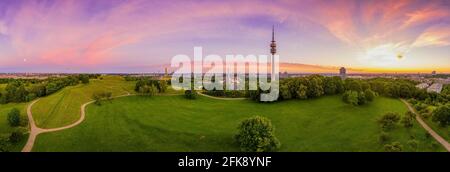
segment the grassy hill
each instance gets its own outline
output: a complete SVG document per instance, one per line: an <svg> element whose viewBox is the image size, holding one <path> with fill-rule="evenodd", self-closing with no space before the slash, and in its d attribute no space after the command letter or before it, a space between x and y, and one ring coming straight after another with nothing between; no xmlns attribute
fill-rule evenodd
<svg viewBox="0 0 450 172"><path fill-rule="evenodd" d="M194 100L188 100L180 96L169 96L145 97L134 96L120 98L100 106L88 105L86 120L76 127L58 132L41 134L38 138L33 151L239 151L239 147L234 142L233 137L239 124L243 119L257 115L265 116L271 119L276 129L276 135L282 143L281 151L384 151L383 146L378 140L380 129L375 121L385 112L392 111L404 114L407 110L404 104L399 100L380 97L370 104L356 107L344 104L339 96L331 96L305 101L294 100L268 104L256 103L248 100L232 101L217 100L204 97ZM403 145L405 151L412 151L406 144L412 135L419 141L419 151L443 151L442 147L434 148L431 145L435 140L425 138L425 131L416 122L414 127L408 130L400 126L390 132L391 136L391 142L398 141Z"/></svg>
<svg viewBox="0 0 450 172"><path fill-rule="evenodd" d="M112 92L114 96L125 94L128 92L132 93L134 88L134 82L126 82L122 77L116 76L103 76L102 79L97 79L91 80L89 84L82 84L67 87L58 92L46 97L42 98L32 107L33 116L37 126L44 128L53 128L60 127L71 124L80 118L80 106L85 103L91 100L92 94L97 91L108 91Z"/></svg>
<svg viewBox="0 0 450 172"><path fill-rule="evenodd" d="M14 131L14 128L10 127L7 121L7 115L11 110L11 109L15 108L19 109L22 117L22 119L28 119L26 116L26 105L29 103L9 103L7 104L0 104L0 135L7 137ZM12 146L10 151L17 151L15 152L22 150L22 149L25 144L28 137L28 135L24 136L21 142Z"/></svg>

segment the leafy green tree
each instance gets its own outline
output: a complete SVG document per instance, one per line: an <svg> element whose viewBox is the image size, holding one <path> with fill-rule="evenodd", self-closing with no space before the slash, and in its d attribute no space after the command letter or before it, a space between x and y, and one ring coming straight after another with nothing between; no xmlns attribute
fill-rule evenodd
<svg viewBox="0 0 450 172"><path fill-rule="evenodd" d="M368 89L364 91L364 94L367 101L370 102L374 100L375 96L375 92L374 92L370 89Z"/></svg>
<svg viewBox="0 0 450 172"><path fill-rule="evenodd" d="M197 92L194 90L186 90L185 93L185 97L188 99L196 99L197 97Z"/></svg>
<svg viewBox="0 0 450 172"><path fill-rule="evenodd" d="M348 91L344 93L343 97L343 101L346 103L353 105L355 105L355 106L359 104L359 99L358 99L359 97L358 92L354 91Z"/></svg>
<svg viewBox="0 0 450 172"><path fill-rule="evenodd" d="M389 112L385 114L379 119L378 118L378 122L382 128L382 129L386 130L390 130L394 128L397 123L398 123L400 119L400 115L397 113L391 112Z"/></svg>
<svg viewBox="0 0 450 172"><path fill-rule="evenodd" d="M337 87L335 82L333 78L329 77L325 77L327 78L324 78L324 93L327 95L332 95L337 93Z"/></svg>
<svg viewBox="0 0 450 172"><path fill-rule="evenodd" d="M285 100L288 100L292 98L291 92L290 92L288 84L284 83L286 84L281 84L280 87L280 93L281 97Z"/></svg>
<svg viewBox="0 0 450 172"><path fill-rule="evenodd" d="M19 142L23 139L23 133L20 131L15 131L11 133L9 137L9 141L14 144L18 143Z"/></svg>
<svg viewBox="0 0 450 172"><path fill-rule="evenodd" d="M308 98L307 93L307 86L306 86L302 84L298 86L298 88L295 93L296 93L296 97L300 99L306 99Z"/></svg>
<svg viewBox="0 0 450 172"><path fill-rule="evenodd" d="M357 104L359 105L363 105L366 104L367 100L366 101L366 97L364 93L365 92L358 92L358 100Z"/></svg>
<svg viewBox="0 0 450 172"><path fill-rule="evenodd" d="M89 76L85 74L80 74L79 76L79 80L84 84L88 84L89 82Z"/></svg>
<svg viewBox="0 0 450 172"><path fill-rule="evenodd" d="M413 127L414 117L415 117L414 113L411 112L411 111L407 111L409 112L406 112L401 121L401 122L405 128L409 128Z"/></svg>
<svg viewBox="0 0 450 172"><path fill-rule="evenodd" d="M413 151L417 151L419 143L417 140L413 139L412 139L408 141L407 144Z"/></svg>
<svg viewBox="0 0 450 172"><path fill-rule="evenodd" d="M433 111L432 120L433 121L439 124L440 126L445 127L450 125L450 107L449 105L445 105L437 108L437 109Z"/></svg>
<svg viewBox="0 0 450 172"><path fill-rule="evenodd" d="M7 152L11 149L10 148L11 145L8 138L3 136L0 136L0 152Z"/></svg>
<svg viewBox="0 0 450 172"><path fill-rule="evenodd" d="M274 134L274 129L270 120L264 117L256 116L242 121L238 128L238 133L235 137L236 141L240 146L241 150L247 152L265 152L276 151L280 147L280 143Z"/></svg>
<svg viewBox="0 0 450 172"><path fill-rule="evenodd" d="M150 96L154 96L158 93L158 89L155 85L151 85L148 87L148 91L147 95Z"/></svg>
<svg viewBox="0 0 450 172"><path fill-rule="evenodd" d="M167 82L164 80L160 80L158 83L158 89L159 93L165 93L167 89Z"/></svg>
<svg viewBox="0 0 450 172"><path fill-rule="evenodd" d="M8 114L8 122L10 126L15 127L19 126L21 121L19 120L21 120L20 116L20 112L17 108L13 108Z"/></svg>

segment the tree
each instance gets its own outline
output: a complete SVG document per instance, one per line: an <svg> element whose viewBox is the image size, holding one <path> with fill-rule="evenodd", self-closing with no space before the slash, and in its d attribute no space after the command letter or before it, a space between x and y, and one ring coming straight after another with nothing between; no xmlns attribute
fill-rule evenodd
<svg viewBox="0 0 450 172"><path fill-rule="evenodd" d="M158 89L159 93L163 93L166 92L167 88L167 82L164 80L160 80L158 83Z"/></svg>
<svg viewBox="0 0 450 172"><path fill-rule="evenodd" d="M0 136L0 152L8 152L10 149L10 145L11 147L8 137Z"/></svg>
<svg viewBox="0 0 450 172"><path fill-rule="evenodd" d="M89 76L85 74L80 74L79 76L79 80L84 84L88 84L89 82Z"/></svg>
<svg viewBox="0 0 450 172"><path fill-rule="evenodd" d="M185 93L185 97L188 99L196 99L197 97L197 92L194 90L186 90Z"/></svg>
<svg viewBox="0 0 450 172"><path fill-rule="evenodd" d="M20 124L20 120L21 120L20 116L20 112L17 108L13 108L8 114L8 122L10 126L15 127L19 126Z"/></svg>
<svg viewBox="0 0 450 172"><path fill-rule="evenodd" d="M374 100L375 96L375 92L374 92L370 89L368 89L364 91L364 94L367 101L370 102Z"/></svg>
<svg viewBox="0 0 450 172"><path fill-rule="evenodd" d="M405 128L409 128L413 127L413 123L415 115L411 111L407 111L409 112L406 112L401 121L401 122Z"/></svg>
<svg viewBox="0 0 450 172"><path fill-rule="evenodd" d="M296 97L300 99L307 99L307 86L306 86L302 84L300 85L299 86L295 93L296 93Z"/></svg>
<svg viewBox="0 0 450 172"><path fill-rule="evenodd" d="M284 83L285 84L281 84L280 87L280 93L281 97L285 100L288 100L292 98L292 96L290 92L288 84Z"/></svg>
<svg viewBox="0 0 450 172"><path fill-rule="evenodd" d="M378 118L378 122L382 128L382 129L386 130L390 130L394 128L397 123L399 122L400 118L399 113L389 112L385 114L379 119Z"/></svg>
<svg viewBox="0 0 450 172"><path fill-rule="evenodd" d="M23 133L20 131L15 131L11 133L9 137L9 141L14 144L15 144L21 141L23 137Z"/></svg>
<svg viewBox="0 0 450 172"><path fill-rule="evenodd" d="M359 97L358 92L354 91L348 91L344 93L343 97L343 101L346 103L353 105L355 105L355 106L359 104L359 99L358 99Z"/></svg>
<svg viewBox="0 0 450 172"><path fill-rule="evenodd" d="M419 142L417 140L413 139L412 139L407 142L407 143L410 148L414 151L416 151L418 148Z"/></svg>
<svg viewBox="0 0 450 172"><path fill-rule="evenodd" d="M440 126L445 127L449 125L450 125L450 107L449 105L439 106L436 110L433 111L432 120L433 121L439 124Z"/></svg>
<svg viewBox="0 0 450 172"><path fill-rule="evenodd" d="M150 85L148 89L148 90L147 96L153 96L157 94L158 92L158 88L154 85Z"/></svg>
<svg viewBox="0 0 450 172"><path fill-rule="evenodd" d="M358 92L358 100L357 104L359 105L363 105L366 104L367 100L366 101L366 97L364 93L365 92Z"/></svg>
<svg viewBox="0 0 450 172"><path fill-rule="evenodd" d="M270 120L264 117L256 116L242 121L238 128L238 133L235 138L240 147L242 151L251 152L265 152L274 151L278 149L281 145L277 138L275 137L274 133L274 129Z"/></svg>
<svg viewBox="0 0 450 172"><path fill-rule="evenodd" d="M403 146L398 142L394 142L390 144L386 144L384 147L385 151L390 152L401 152L403 148Z"/></svg>
<svg viewBox="0 0 450 172"><path fill-rule="evenodd" d="M324 93L327 95L331 95L336 94L337 90L337 87L335 82L333 78L329 77L326 77L324 80Z"/></svg>

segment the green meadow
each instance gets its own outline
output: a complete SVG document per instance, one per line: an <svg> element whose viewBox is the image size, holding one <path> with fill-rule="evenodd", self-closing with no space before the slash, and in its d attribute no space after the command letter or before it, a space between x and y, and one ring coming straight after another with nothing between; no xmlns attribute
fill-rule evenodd
<svg viewBox="0 0 450 172"><path fill-rule="evenodd" d="M29 103L9 103L7 104L0 104L0 135L2 136L7 137L16 129L14 128L9 126L7 119L7 115L11 110L11 109L15 108L19 109L21 114L21 118L26 120L28 119L26 115L26 105ZM28 136L27 132L26 134L20 143L15 144L11 147L10 151L14 151L16 152L22 150L22 149L25 144L28 137Z"/></svg>
<svg viewBox="0 0 450 172"><path fill-rule="evenodd" d="M97 91L105 91L112 92L113 96L116 96L134 92L134 82L125 82L123 78L118 76L103 76L102 79L92 79L89 84L81 84L74 86L69 86L49 96L42 98L32 106L32 114L37 126L43 128L53 128L65 126L73 123L80 118L80 106L85 103L91 100L92 94Z"/></svg>
<svg viewBox="0 0 450 172"><path fill-rule="evenodd" d="M334 152L351 151L366 151L375 152L384 151L383 146L378 140L381 130L376 121L381 115L387 112L397 112L403 115L408 110L400 100L381 97L377 97L374 102L361 106L356 107L343 103L340 96L328 96L310 100L293 100L267 104L244 100L235 100L229 101L200 97L195 100L188 100L181 96L156 96L152 97L130 96L115 99L100 106L91 104L87 108L86 120L74 128L52 133L45 133L38 136L33 151L198 151L239 151L239 147L234 141L233 137L237 131L238 124L244 119L257 115L268 117L276 128L275 132L282 145L280 151L330 151ZM419 141L418 151L444 151L443 147L432 147L437 143L432 139L425 137L425 131L415 121L413 129L406 129L399 125L393 130L389 132L391 138L389 142L399 141L403 146L403 151L414 151L406 143L413 137ZM48 127L65 125L78 118L76 117L67 120L63 117L54 119L57 115L65 114L61 106L59 111L45 122L41 120L39 124ZM84 99L68 101L64 104L78 103L76 108L88 99L76 96L72 99ZM37 108L55 108L52 106L42 104ZM66 114L79 115L74 109ZM90 84L95 85L95 81Z"/></svg>

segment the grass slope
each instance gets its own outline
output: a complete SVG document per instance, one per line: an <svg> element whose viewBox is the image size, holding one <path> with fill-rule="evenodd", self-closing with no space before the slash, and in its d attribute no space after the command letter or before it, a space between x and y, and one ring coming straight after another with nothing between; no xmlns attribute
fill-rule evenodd
<svg viewBox="0 0 450 172"><path fill-rule="evenodd" d="M32 110L33 116L37 126L44 128L54 128L68 125L74 122L80 118L80 106L85 103L91 100L91 97L94 92L103 90L112 92L114 96L125 94L127 92L132 93L134 88L134 82L127 82L122 77L116 76L103 76L103 79L91 80L89 84L83 84L67 87L58 92L43 98L33 105Z"/></svg>
<svg viewBox="0 0 450 172"><path fill-rule="evenodd" d="M26 107L27 103L10 103L6 104L0 104L0 135L8 137L15 129L12 127L10 127L7 121L7 114L12 110L10 109L16 108L20 110L22 119L28 120L26 119L28 119L26 115ZM21 141L21 142L16 144L11 147L10 151L15 151L13 152L21 151L21 150L25 144L28 137L28 135L25 135Z"/></svg>
<svg viewBox="0 0 450 172"><path fill-rule="evenodd" d="M398 112L402 114L407 110L404 104L398 100L379 97L369 105L354 107L343 103L338 95L305 101L294 100L268 104L257 103L246 100L238 101L230 101L218 100L202 97L196 100L187 100L181 96L160 96L148 98L135 96L116 99L101 106L92 105L88 106L86 120L77 127L53 133L46 133L39 136L33 151L239 151L239 147L234 142L233 137L236 132L236 128L243 119L257 115L265 116L271 119L276 129L276 135L282 143L281 151L383 151L383 145L378 142L380 130L375 120L388 111ZM400 126L391 132L392 141L400 141L404 146L404 150L411 151L406 143L413 134L419 142L419 151L444 151L441 147L434 149L430 146L434 140L426 139L424 135L425 131L416 123L410 131Z"/></svg>

